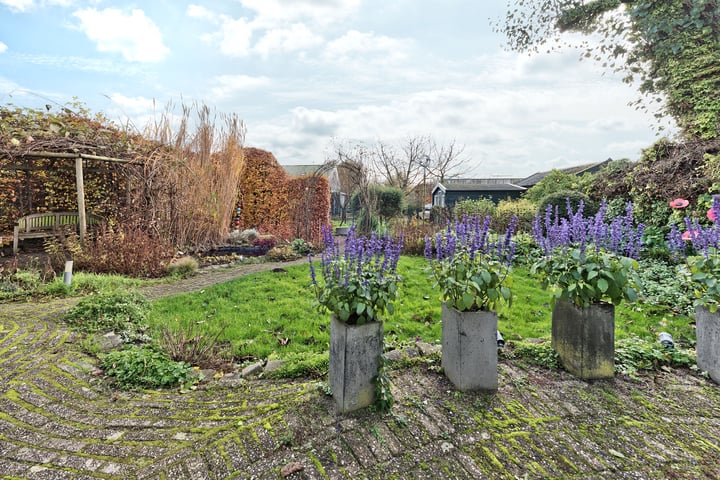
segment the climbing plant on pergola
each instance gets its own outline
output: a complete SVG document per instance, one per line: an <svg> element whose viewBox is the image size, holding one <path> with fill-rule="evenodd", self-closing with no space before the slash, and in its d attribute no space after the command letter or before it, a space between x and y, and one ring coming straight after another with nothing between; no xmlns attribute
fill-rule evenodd
<svg viewBox="0 0 720 480"><path fill-rule="evenodd" d="M170 119L177 116L165 115L141 133L131 128L121 127L99 114L93 115L79 103L57 109L49 105L43 110L16 107L12 105L0 106L0 231L11 230L14 222L21 216L38 211L77 210L120 221L134 221L150 234L159 236L178 246L200 248L219 241L227 232L234 207L238 182L244 165L244 124L234 116L222 116L222 127L216 127L214 115L204 106L184 107L176 129L171 128ZM190 122L191 113L197 113L197 118ZM194 133L190 131L191 122L195 127Z"/></svg>
<svg viewBox="0 0 720 480"><path fill-rule="evenodd" d="M128 165L138 163L139 152L133 146L140 137L129 135L100 116L90 118L87 111L64 108L55 114L49 106L45 111L4 106L0 110L0 201L0 231L12 230L12 225L19 216L41 211L78 210L81 221L81 238L83 234L87 210L107 218L115 216L127 200L120 192L127 191Z"/></svg>

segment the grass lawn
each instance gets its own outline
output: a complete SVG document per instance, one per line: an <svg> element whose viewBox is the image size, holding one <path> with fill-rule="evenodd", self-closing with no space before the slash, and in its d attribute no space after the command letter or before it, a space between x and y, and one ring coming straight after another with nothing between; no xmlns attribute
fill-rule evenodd
<svg viewBox="0 0 720 480"><path fill-rule="evenodd" d="M207 335L222 331L219 339L231 343L236 358L282 358L296 354L323 353L329 349L329 313L317 313L313 306L314 294L310 286L309 266L287 267L287 273L263 272L211 287L199 292L164 299L154 302L150 316L151 328L159 331L166 324L176 329L191 322L198 324ZM441 311L439 293L425 269L427 264L423 257L406 257L401 258L398 269L404 279L395 314L385 319L385 339L393 346L411 343L418 338L430 343L439 343L441 338ZM541 289L538 282L523 267L516 267L513 274L513 305L500 307L499 316L499 329L507 340L550 337L551 309L549 292ZM616 339L633 336L655 340L659 331L668 331L677 340L694 340L694 331L687 316L671 314L669 308L639 303L616 306Z"/></svg>

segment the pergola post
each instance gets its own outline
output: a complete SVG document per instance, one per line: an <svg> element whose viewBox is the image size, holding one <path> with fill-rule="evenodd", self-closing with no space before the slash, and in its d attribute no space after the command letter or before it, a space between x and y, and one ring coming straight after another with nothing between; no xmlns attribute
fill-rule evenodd
<svg viewBox="0 0 720 480"><path fill-rule="evenodd" d="M75 160L76 172L76 180L78 200L78 219L79 227L80 243L84 245L87 228L84 189L83 160L82 156L78 155Z"/></svg>

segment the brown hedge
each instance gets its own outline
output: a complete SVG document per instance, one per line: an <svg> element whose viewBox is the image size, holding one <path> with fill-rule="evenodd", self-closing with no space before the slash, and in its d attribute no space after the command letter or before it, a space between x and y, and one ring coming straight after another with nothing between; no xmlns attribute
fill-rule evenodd
<svg viewBox="0 0 720 480"><path fill-rule="evenodd" d="M264 234L271 234L282 240L291 240L295 238L302 238L315 244L321 240L321 226L329 223L330 199L330 189L328 181L322 177L315 176L296 178L290 177L280 165L272 153L257 148L245 147L246 166L240 181L234 227L241 230L253 228Z"/></svg>

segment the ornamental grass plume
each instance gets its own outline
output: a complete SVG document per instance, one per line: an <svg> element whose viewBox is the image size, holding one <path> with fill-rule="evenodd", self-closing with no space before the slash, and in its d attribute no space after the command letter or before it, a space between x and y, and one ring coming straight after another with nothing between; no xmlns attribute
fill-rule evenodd
<svg viewBox="0 0 720 480"><path fill-rule="evenodd" d="M403 280L397 272L397 267L403 243L403 237L394 238L388 235L379 235L374 232L368 237L358 236L354 224L349 230L342 249L333 236L331 227L327 226L322 228L324 248L321 258L321 268L322 284L318 282L311 254L309 258L312 284L317 298L316 307L321 311L328 311L336 316L340 321L353 325L362 325L369 322L379 321L386 312L392 315L394 311L394 301L397 297L399 283Z"/></svg>
<svg viewBox="0 0 720 480"><path fill-rule="evenodd" d="M637 263L642 247L643 224L635 225L633 218L633 204L628 202L624 214L608 222L606 218L607 206L604 200L597 214L587 218L583 214L584 205L581 201L576 212L567 200L567 217L560 217L557 206L548 206L544 216L537 215L533 224L533 236L545 255L531 267L532 273L539 274L544 288L553 287L554 291L553 300L560 299L569 300L581 307L586 307L593 303L607 300L617 305L623 300L633 301L637 298L635 278L632 274L637 268Z"/></svg>
<svg viewBox="0 0 720 480"><path fill-rule="evenodd" d="M446 229L433 237L425 237L425 255L430 263L430 269L441 291L441 300L460 311L494 310L501 301L511 302L511 266L516 247L513 237L517 223L517 217L513 217L504 235L497 235L490 230L491 217L469 216L465 215L460 219L455 218L453 222L448 222Z"/></svg>

